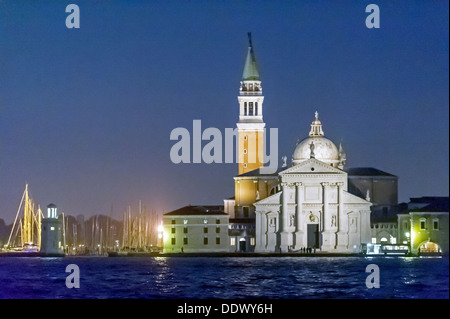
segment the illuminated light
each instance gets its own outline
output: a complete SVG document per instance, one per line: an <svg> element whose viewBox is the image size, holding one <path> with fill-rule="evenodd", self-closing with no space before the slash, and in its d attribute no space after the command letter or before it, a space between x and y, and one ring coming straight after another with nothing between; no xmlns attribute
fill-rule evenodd
<svg viewBox="0 0 450 319"><path fill-rule="evenodd" d="M164 229L163 225L159 225L158 228L158 232L162 233L164 230Z"/></svg>
<svg viewBox="0 0 450 319"><path fill-rule="evenodd" d="M410 237L410 233L408 232L406 232L405 235L408 239Z"/></svg>
<svg viewBox="0 0 450 319"><path fill-rule="evenodd" d="M53 231L56 229L52 226L51 228L50 226L50 230Z"/></svg>
<svg viewBox="0 0 450 319"><path fill-rule="evenodd" d="M161 232L159 235L158 233L158 238L161 239L163 237Z"/></svg>

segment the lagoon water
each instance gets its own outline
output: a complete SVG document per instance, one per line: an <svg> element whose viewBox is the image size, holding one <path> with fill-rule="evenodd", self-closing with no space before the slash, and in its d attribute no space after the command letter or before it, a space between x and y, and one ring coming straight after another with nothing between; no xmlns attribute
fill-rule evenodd
<svg viewBox="0 0 450 319"><path fill-rule="evenodd" d="M0 298L153 298L178 298L182 299L201 298L219 298L223 299L246 298L294 299L301 298L327 299L332 298L402 298L449 298L449 258L377 257L370 258L354 257L284 257L280 258L266 257L251 258L243 257L123 257L116 258L100 257L30 258L23 257L19 258L0 258ZM67 289L65 282L68 275L65 271L68 264L77 264L80 270L80 288ZM367 277L366 266L370 264L376 264L380 270L380 288L367 289L365 282Z"/></svg>

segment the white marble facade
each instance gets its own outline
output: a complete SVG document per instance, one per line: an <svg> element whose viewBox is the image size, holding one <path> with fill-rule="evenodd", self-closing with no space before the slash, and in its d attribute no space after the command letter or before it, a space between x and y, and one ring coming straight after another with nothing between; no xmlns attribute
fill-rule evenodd
<svg viewBox="0 0 450 319"><path fill-rule="evenodd" d="M370 243L371 238L370 225L370 209L371 203L347 192L347 175L345 171L330 165L315 158L310 158L279 173L281 191L254 204L256 209L256 252L278 252L299 251L303 248L315 248L319 251L330 252L359 252L363 243Z"/></svg>

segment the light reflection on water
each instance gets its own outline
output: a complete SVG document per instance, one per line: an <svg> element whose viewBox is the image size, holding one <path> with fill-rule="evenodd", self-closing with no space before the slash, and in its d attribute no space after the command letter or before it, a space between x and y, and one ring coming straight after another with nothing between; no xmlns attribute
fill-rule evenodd
<svg viewBox="0 0 450 319"><path fill-rule="evenodd" d="M428 259L405 257L330 258L320 257L249 258L173 257L100 258L78 257L66 257L64 258L0 258L0 298L221 298L225 299L234 298L444 298L449 299L449 267L448 258L432 258ZM80 289L68 289L65 285L65 267L72 262L80 267ZM380 289L367 289L364 281L368 275L365 271L367 264L378 264L380 271Z"/></svg>

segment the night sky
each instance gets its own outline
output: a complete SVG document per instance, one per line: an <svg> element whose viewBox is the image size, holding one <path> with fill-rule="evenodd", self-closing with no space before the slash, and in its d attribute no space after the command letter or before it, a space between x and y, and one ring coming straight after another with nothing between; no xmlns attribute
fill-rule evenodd
<svg viewBox="0 0 450 319"><path fill-rule="evenodd" d="M12 223L26 182L35 201L44 207L53 201L66 214L109 214L112 206L114 217L119 218L128 205L137 207L139 199L151 210L165 212L190 204L222 204L223 199L234 195L234 177L237 173L237 164L172 164L168 153L175 142L168 138L175 127L185 127L192 133L192 120L201 119L203 127L234 128L238 119L237 95L248 43L247 32L251 31L264 94L264 119L267 128L279 128L279 157L285 155L290 159L297 140L307 136L317 109L326 136L337 144L342 143L347 155L347 167L374 167L399 176L399 201L406 201L411 197L430 195L449 196L449 12L448 1L78 1L12 1L0 1L0 218ZM365 7L371 3L378 4L381 12L381 29L367 29ZM80 29L66 29L66 5L76 3L81 10Z"/></svg>

